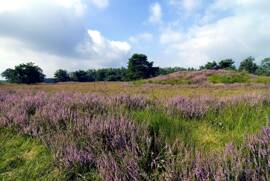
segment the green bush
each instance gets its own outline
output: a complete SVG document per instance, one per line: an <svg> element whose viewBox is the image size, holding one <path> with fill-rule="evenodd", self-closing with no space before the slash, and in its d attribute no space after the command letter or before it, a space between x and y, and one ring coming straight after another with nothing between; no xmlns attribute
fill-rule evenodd
<svg viewBox="0 0 270 181"><path fill-rule="evenodd" d="M220 83L228 84L235 83L248 83L250 80L250 78L248 74L244 73L239 73L239 74L223 75L218 74L210 76L210 77L207 79L211 82L215 84Z"/></svg>

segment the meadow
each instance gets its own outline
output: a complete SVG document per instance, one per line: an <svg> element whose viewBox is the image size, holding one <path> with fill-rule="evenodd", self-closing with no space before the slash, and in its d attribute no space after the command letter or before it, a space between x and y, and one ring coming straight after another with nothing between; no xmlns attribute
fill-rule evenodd
<svg viewBox="0 0 270 181"><path fill-rule="evenodd" d="M226 72L197 72L188 74L182 73L141 81L129 82L60 83L54 84L20 85L16 84L0 84L0 179L7 180L132 180L268 180L270 172L270 130L269 126L270 106L270 98L269 79L264 77L257 77L244 74L231 75Z"/></svg>

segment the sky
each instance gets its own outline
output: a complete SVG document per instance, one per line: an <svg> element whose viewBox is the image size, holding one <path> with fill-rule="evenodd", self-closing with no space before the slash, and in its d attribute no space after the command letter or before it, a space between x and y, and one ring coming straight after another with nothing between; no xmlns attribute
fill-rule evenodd
<svg viewBox="0 0 270 181"><path fill-rule="evenodd" d="M196 68L208 61L230 58L234 59L237 64L246 57L251 56L255 57L258 64L264 57L270 57L270 0L7 0L0 0L0 73L7 68L11 68L21 63L33 62L42 68L47 77L52 77L56 69L65 69L69 71L113 67L125 67L130 56L134 53L142 53L147 55L150 61L154 61L156 66L166 67L175 66Z"/></svg>

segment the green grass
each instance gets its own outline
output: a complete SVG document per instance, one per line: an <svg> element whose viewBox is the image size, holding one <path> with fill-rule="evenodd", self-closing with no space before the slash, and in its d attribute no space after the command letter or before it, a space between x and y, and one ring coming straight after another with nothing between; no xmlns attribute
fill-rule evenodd
<svg viewBox="0 0 270 181"><path fill-rule="evenodd" d="M37 141L33 139L18 135L14 134L13 130L8 130L4 128L0 128L0 180L59 180L61 175L60 171L54 166L54 162L53 157L47 149L41 144Z"/></svg>
<svg viewBox="0 0 270 181"><path fill-rule="evenodd" d="M145 122L152 128L153 128L158 135L165 139L166 142L172 144L177 140L182 142L188 146L195 147L198 149L207 151L222 151L225 145L232 142L240 146L246 136L255 132L266 125L266 115L270 113L270 106L262 105L258 105L253 107L245 105L238 105L236 106L228 106L218 112L210 111L203 118L195 119L189 119L178 116L171 116L161 111L154 110L136 111L132 112L132 117L136 120Z"/></svg>
<svg viewBox="0 0 270 181"><path fill-rule="evenodd" d="M208 79L209 81L215 84L220 83L228 84L237 83L248 83L250 80L250 76L248 74L244 73L235 73L233 74L227 74L229 75L221 74L217 74L209 76Z"/></svg>
<svg viewBox="0 0 270 181"><path fill-rule="evenodd" d="M269 84L270 84L270 77L268 76L258 76L255 81L256 83Z"/></svg>

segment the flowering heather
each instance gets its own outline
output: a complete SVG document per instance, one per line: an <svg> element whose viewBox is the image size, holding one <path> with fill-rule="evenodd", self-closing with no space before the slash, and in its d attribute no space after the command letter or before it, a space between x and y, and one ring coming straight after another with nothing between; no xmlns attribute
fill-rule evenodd
<svg viewBox="0 0 270 181"><path fill-rule="evenodd" d="M179 114L185 117L190 118L197 117L201 117L205 115L209 110L211 106L211 105L214 101L214 98L206 96L202 97L195 98L191 98L180 96L173 98L172 99L168 101L167 108L168 106L168 112L172 114Z"/></svg>
<svg viewBox="0 0 270 181"><path fill-rule="evenodd" d="M190 152L181 150L173 156L170 157L171 161L167 162L166 172L162 174L167 176L166 178L170 180L197 180L201 181L208 180L224 180L228 181L233 180L269 180L270 168L269 162L270 158L270 128L264 128L261 132L248 138L244 143L241 148L237 149L233 144L228 144L224 150L223 154L219 154L207 155L197 152L195 156Z"/></svg>
<svg viewBox="0 0 270 181"><path fill-rule="evenodd" d="M124 108L131 109L142 109L147 107L148 105L148 101L146 97L144 96L132 96L125 94L121 95L115 96L110 98L112 99L109 99L109 104L112 106L116 106L118 107L123 106Z"/></svg>
<svg viewBox="0 0 270 181"><path fill-rule="evenodd" d="M270 102L270 96L266 94L258 94L250 93L252 94L247 94L234 96L224 97L219 98L210 96L187 97L183 96L178 96L170 99L165 103L166 105L167 112L172 115L180 115L186 118L199 118L205 116L208 111L215 111L223 109L226 106L235 106L241 104L252 107L256 106L260 104L269 104Z"/></svg>
<svg viewBox="0 0 270 181"><path fill-rule="evenodd" d="M66 92L52 93L25 91L0 91L0 125L13 128L20 133L40 139L53 153L57 164L75 175L85 175L94 170L103 180L222 180L268 180L270 172L270 128L264 128L257 134L247 137L243 143L238 147L233 144L228 144L223 152L219 153L208 154L182 145L167 145L155 130L141 123L136 122L117 109L127 109L128 111L147 108L152 106L155 110L159 105L152 104L146 97L125 95L111 96L104 96L93 94L85 94ZM269 104L269 96L265 95L249 94L234 97L218 98L208 96L200 97L176 97L164 103L168 113L186 118L200 118L213 109L221 109L225 106L229 106L241 104L252 106L260 104Z"/></svg>
<svg viewBox="0 0 270 181"><path fill-rule="evenodd" d="M255 106L259 104L268 104L270 103L270 99L269 95L265 94L260 94L250 93L252 94L247 94L235 96L226 97L222 98L219 100L219 104L233 105L242 104L248 105L251 106Z"/></svg>

